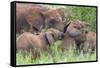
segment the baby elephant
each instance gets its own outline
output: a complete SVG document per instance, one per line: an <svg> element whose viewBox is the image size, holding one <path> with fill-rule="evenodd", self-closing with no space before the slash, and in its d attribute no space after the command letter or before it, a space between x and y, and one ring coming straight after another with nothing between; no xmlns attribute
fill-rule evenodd
<svg viewBox="0 0 100 68"><path fill-rule="evenodd" d="M47 32L40 33L39 35L35 35L31 33L27 32L24 33L19 36L16 41L17 45L17 51L22 51L22 53L25 52L23 53L30 52L31 52L33 56L34 57L38 57L36 56L40 55L41 51L42 53L45 52L49 54L47 55L50 55L50 51L49 46L54 42L62 37L63 33L59 31L52 28L50 29L48 29Z"/></svg>
<svg viewBox="0 0 100 68"><path fill-rule="evenodd" d="M67 26L66 25L64 29L66 30L64 30L65 34L64 35L64 39L61 45L60 46L61 49L64 50L68 50L66 51L71 50L79 50L79 47L80 43L84 42L86 38L85 36L85 32L84 28L86 27L85 24L80 21L71 21Z"/></svg>
<svg viewBox="0 0 100 68"><path fill-rule="evenodd" d="M91 53L91 55L94 51L95 53L96 47L96 33L94 32L88 32L86 35L86 40L83 44L79 45L81 46L81 52L83 49L83 53Z"/></svg>

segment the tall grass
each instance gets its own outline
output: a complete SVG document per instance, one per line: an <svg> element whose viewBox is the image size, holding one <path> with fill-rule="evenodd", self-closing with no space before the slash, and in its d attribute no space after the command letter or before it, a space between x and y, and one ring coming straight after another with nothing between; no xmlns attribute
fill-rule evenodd
<svg viewBox="0 0 100 68"><path fill-rule="evenodd" d="M89 54L83 55L85 54L76 55L71 52L70 53L66 52L65 53L61 53L61 51L58 47L60 43L60 41L57 41L59 42L54 42L56 43L52 44L50 48L51 52L51 57L47 57L49 56L45 53L41 53L40 57L39 57L35 59L33 59L31 54L25 55L24 56L21 52L17 53L16 58L17 56L16 61L17 65L23 65L36 64L42 64L55 63L69 62L73 62L86 61L95 61L96 59L96 54L95 53L91 55Z"/></svg>
<svg viewBox="0 0 100 68"><path fill-rule="evenodd" d="M89 54L83 55L85 54L76 55L71 52L70 53L66 52L65 53L61 53L61 51L58 47L60 43L59 41L57 42L56 42L53 44L52 44L50 48L51 52L51 57L48 57L48 55L44 53L41 53L40 57L36 58L37 59L32 59L32 55L30 54L26 55L22 55L21 51L20 53L19 51L16 55L16 61L17 65L21 65L36 64L40 64L55 63L67 62L71 62L86 61L91 61L96 60L96 55L95 53L91 55ZM74 6L66 6L64 10L65 10L65 15L68 16L69 19L72 20L78 20L85 21L85 22L90 24L90 27L91 31L96 31L96 8L92 7L82 7L78 6L80 7L76 6L78 7Z"/></svg>

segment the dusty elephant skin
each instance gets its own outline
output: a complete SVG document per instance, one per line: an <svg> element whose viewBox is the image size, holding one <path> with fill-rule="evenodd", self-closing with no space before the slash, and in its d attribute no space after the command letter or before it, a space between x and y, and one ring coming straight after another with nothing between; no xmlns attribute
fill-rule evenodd
<svg viewBox="0 0 100 68"><path fill-rule="evenodd" d="M64 38L60 46L59 47L62 51L62 52L71 50L75 50L76 46L75 40L71 37L67 34L69 33L65 33Z"/></svg>
<svg viewBox="0 0 100 68"><path fill-rule="evenodd" d="M17 51L22 51L22 53L29 52L31 52L33 56L34 57L38 57L36 56L40 55L41 52L45 52L49 54L50 54L50 51L49 46L55 41L57 41L61 36L62 38L63 33L57 30L50 28L52 29L48 29L47 32L40 33L40 35L35 35L31 33L27 32L24 33L19 36L16 41L17 45L16 44L17 48Z"/></svg>
<svg viewBox="0 0 100 68"><path fill-rule="evenodd" d="M70 25L68 26L67 30L68 34L72 37L78 42L84 41L86 38L85 39L85 34L86 30L85 32L86 26L86 25L80 21L72 21Z"/></svg>
<svg viewBox="0 0 100 68"><path fill-rule="evenodd" d="M64 27L64 20L65 16L64 13L64 9L62 8L58 8L56 9L51 9L43 13L45 17L47 28L53 28L57 29L61 31L63 31Z"/></svg>
<svg viewBox="0 0 100 68"><path fill-rule="evenodd" d="M86 35L86 41L82 44L81 45L81 49L80 47L81 51L83 51L84 54L88 53L92 53L91 54L95 52L96 48L96 33L94 32L88 32Z"/></svg>
<svg viewBox="0 0 100 68"><path fill-rule="evenodd" d="M41 31L42 28L44 28L45 20L43 14L42 16L42 12L44 12L49 9L38 5L28 4L16 4L16 29L17 33L27 32L25 31L29 32L33 32L32 33L36 32Z"/></svg>
<svg viewBox="0 0 100 68"><path fill-rule="evenodd" d="M64 9L60 8L56 9L52 9L45 7L37 5L27 4L28 5L24 4L16 4L16 29L17 33L22 33L27 31L28 32L36 33L41 32L42 29L47 27L48 28L53 28L57 29L61 31L63 31L64 25L64 16L65 18L64 13Z"/></svg>
<svg viewBox="0 0 100 68"><path fill-rule="evenodd" d="M66 33L64 34L64 39L62 43L60 46L61 49L63 50L64 49L64 50L69 50L72 49L75 50L76 49L76 50L79 50L79 48L81 43L84 42L86 40L86 36L85 35L86 35L86 33L84 29L85 28L85 24L81 23L81 21L71 21L68 25L65 26L66 27L66 29L64 28L66 31L64 31ZM67 27L66 26L67 26Z"/></svg>

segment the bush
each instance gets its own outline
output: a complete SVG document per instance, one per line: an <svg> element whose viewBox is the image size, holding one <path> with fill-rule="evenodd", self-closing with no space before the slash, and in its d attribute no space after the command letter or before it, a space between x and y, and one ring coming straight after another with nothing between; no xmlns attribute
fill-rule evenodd
<svg viewBox="0 0 100 68"><path fill-rule="evenodd" d="M91 31L96 31L96 8L94 7L87 7L73 6L67 6L65 9L65 15L69 17L70 20L80 20L90 24L90 27Z"/></svg>

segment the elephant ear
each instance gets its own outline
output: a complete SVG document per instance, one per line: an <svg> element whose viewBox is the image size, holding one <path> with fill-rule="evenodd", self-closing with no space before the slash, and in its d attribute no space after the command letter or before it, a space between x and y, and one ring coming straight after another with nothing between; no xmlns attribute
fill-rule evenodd
<svg viewBox="0 0 100 68"><path fill-rule="evenodd" d="M49 45L53 43L54 41L53 35L50 33L46 33L46 35L45 35L47 42L48 40Z"/></svg>

